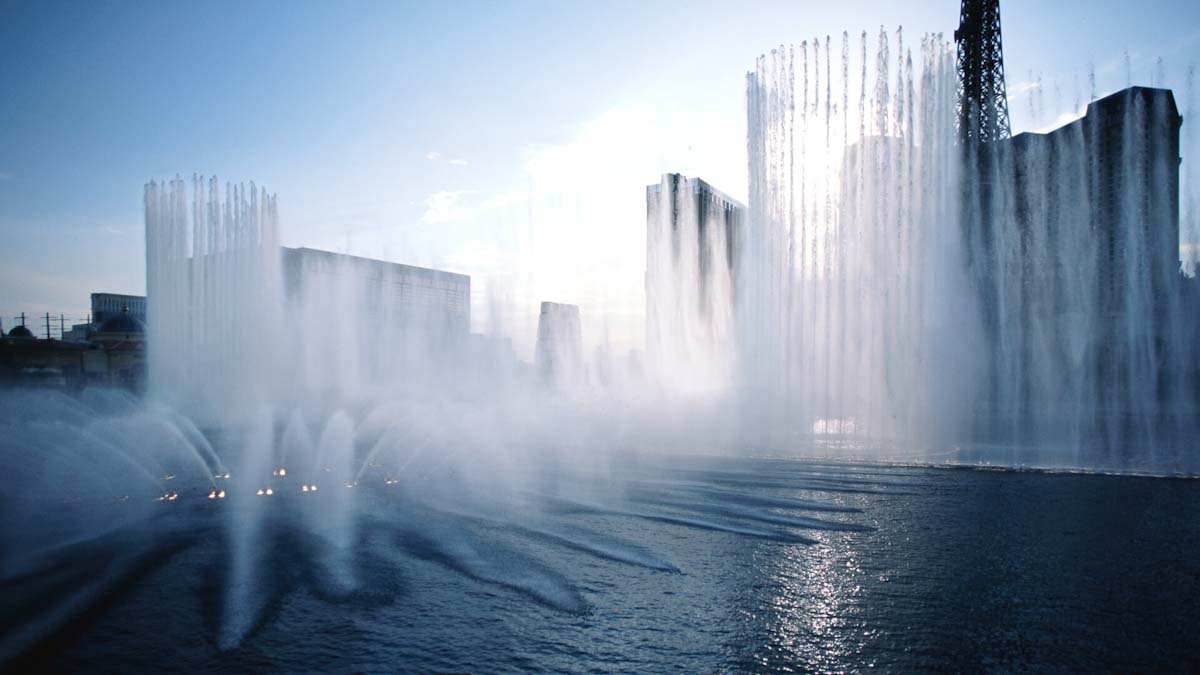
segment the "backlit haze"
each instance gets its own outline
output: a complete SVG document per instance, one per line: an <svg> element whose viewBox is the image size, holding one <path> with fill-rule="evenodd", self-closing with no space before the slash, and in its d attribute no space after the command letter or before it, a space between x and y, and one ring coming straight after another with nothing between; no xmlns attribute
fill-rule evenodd
<svg viewBox="0 0 1200 675"><path fill-rule="evenodd" d="M764 49L850 28L902 27L910 35L954 31L958 2L939 0L916 3L556 3L165 3L150 10L127 3L1 3L0 16L0 295L5 329L19 311L83 318L90 291L145 293L142 186L148 179L194 172L233 180L254 179L279 194L283 242L471 274L474 331L512 335L519 356L531 358L540 300L580 304L585 348L606 344L621 351L643 345L646 187L668 170L702 178L738 199L747 198L745 72ZM1074 117L1090 99L1133 83L1173 88L1186 121L1191 119L1194 95L1188 72L1200 54L1200 6L1187 2L1041 2L1010 0L1003 5L1004 50L1013 132L1049 129ZM1189 200L1195 182L1184 177L1180 239L1186 257L1198 238ZM1194 125L1185 123L1182 155L1194 156Z"/></svg>

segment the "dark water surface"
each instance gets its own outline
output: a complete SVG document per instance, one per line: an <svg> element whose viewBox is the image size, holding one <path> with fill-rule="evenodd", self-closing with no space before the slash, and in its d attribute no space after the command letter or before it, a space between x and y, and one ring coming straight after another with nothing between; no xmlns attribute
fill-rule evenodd
<svg viewBox="0 0 1200 675"><path fill-rule="evenodd" d="M475 495L460 502L394 486L361 486L352 591L329 579L320 547L291 521L287 500L274 501L262 542L262 615L238 648L218 650L229 543L217 502L79 547L37 574L4 583L6 630L31 626L53 610L75 616L8 665L22 671L378 671L667 671L862 670L1196 671L1200 665L1200 480L852 465L790 461L693 458L622 470L604 486L559 480L496 503Z"/></svg>

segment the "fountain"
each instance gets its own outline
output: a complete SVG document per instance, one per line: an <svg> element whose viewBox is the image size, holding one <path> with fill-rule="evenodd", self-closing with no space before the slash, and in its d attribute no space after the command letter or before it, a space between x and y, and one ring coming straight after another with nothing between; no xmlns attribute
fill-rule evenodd
<svg viewBox="0 0 1200 675"><path fill-rule="evenodd" d="M868 35L858 36L858 71L851 77L851 37L842 34L840 69L832 69L834 46L830 36L771 51L748 76L751 230L759 234L742 249L747 282L739 290L744 409L765 443L789 445L798 437L848 429L878 457L925 461L933 459L1048 467L1175 472L1195 467L1188 441L1197 435L1193 308L1185 305L1178 246L1178 201L1167 189L1178 183L1178 118L1169 91L1132 88L1093 104L1085 118L1047 135L1023 134L1007 142L960 146L954 134L955 82L953 52L937 35L924 37L914 60L899 32L878 34L874 59L868 58Z"/></svg>
<svg viewBox="0 0 1200 675"><path fill-rule="evenodd" d="M738 294L743 400L750 431L769 444L788 444L795 435L850 430L863 439L897 444L909 451L961 439L964 395L977 368L972 362L973 326L962 265L958 265L959 233L955 226L958 169L953 136L954 84L953 53L937 35L925 38L914 62L897 31L895 51L889 50L889 36L881 31L872 70L864 32L858 40L858 71L851 73L850 36L844 33L836 50L830 37L774 50L760 59L748 77L751 231L758 233L743 248L739 263L746 272ZM840 53L840 66L833 69L834 53Z"/></svg>
<svg viewBox="0 0 1200 675"><path fill-rule="evenodd" d="M605 523L630 521L800 547L870 528L844 520L864 507L843 503L843 495L905 495L869 470L826 464L743 469L690 468L670 450L761 453L924 463L952 462L1165 473L1196 472L1196 329L1176 269L1146 262L1177 257L1178 232L1165 228L1173 155L1160 147L1178 129L1163 95L1136 89L1096 108L1096 120L990 147L963 148L956 139L954 52L940 35L924 36L916 50L881 29L870 52L868 35L823 37L770 51L747 76L749 211L699 181L668 173L650 196L647 239L648 368L626 378L593 377L583 354L579 307L545 302L539 340L540 376L480 362L446 332L414 333L432 314L400 316L379 299L378 287L405 283L361 259L331 261L306 252L322 275L301 294L289 292L276 198L255 185L222 185L214 178L149 183L145 189L150 385L145 401L98 390L79 395L2 393L0 428L15 517L47 526L6 530L0 551L0 582L47 574L61 556L85 559L94 546L127 547L117 534L149 532L83 596L89 602L167 549L214 546L219 556L215 649L234 652L267 623L278 593L305 583L325 602L367 601L398 556L408 556L525 596L556 612L585 615L589 600L565 575L511 544L521 538L661 574L681 569L631 528L624 534L566 522L581 513ZM61 626L73 609L38 609L39 626ZM0 643L0 659L28 647L25 635ZM1097 203L1102 184L1126 186L1114 202ZM836 493L837 498L766 494L774 489Z"/></svg>

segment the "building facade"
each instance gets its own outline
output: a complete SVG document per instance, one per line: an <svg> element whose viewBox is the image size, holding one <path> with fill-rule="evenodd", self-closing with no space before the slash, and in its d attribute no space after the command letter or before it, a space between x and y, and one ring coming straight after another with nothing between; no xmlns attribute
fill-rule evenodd
<svg viewBox="0 0 1200 675"><path fill-rule="evenodd" d="M429 387L461 362L468 347L470 331L470 276L307 248L282 248L281 265L284 322L288 343L295 346L305 367L304 383L313 390L335 389L351 395L364 385L386 387Z"/></svg>
<svg viewBox="0 0 1200 675"><path fill-rule="evenodd" d="M62 339L69 341L89 341L93 333L97 331L103 322L111 318L127 315L144 325L146 321L146 296L109 293L91 293L91 311L88 323L73 324L71 328L63 332Z"/></svg>
<svg viewBox="0 0 1200 675"><path fill-rule="evenodd" d="M145 323L146 319L146 297L142 296L110 293L91 293L91 318L93 323L99 324L110 318L126 314L140 322Z"/></svg>
<svg viewBox="0 0 1200 675"><path fill-rule="evenodd" d="M1189 319L1182 310L1179 226L1180 132L1182 121L1172 91L1134 86L1089 103L1085 116L1046 134L1022 133L1009 140L964 147L963 238L968 269L978 300L987 357L988 390L981 393L988 426L1012 430L1003 434L1038 436L1039 427L1074 426L1082 436L1104 432L1100 444L1116 448L1129 442L1130 425L1168 423L1161 418L1169 407L1176 416L1193 407L1195 394L1182 391L1182 374L1196 371L1185 329Z"/></svg>
<svg viewBox="0 0 1200 675"><path fill-rule="evenodd" d="M539 373L545 381L560 385L579 382L583 374L581 323L579 307L575 305L551 302L542 302L540 308L535 355L535 362Z"/></svg>
<svg viewBox="0 0 1200 675"><path fill-rule="evenodd" d="M734 309L739 275L738 264L747 208L701 179L664 173L659 184L646 186L647 234L645 290L646 360L648 368L659 374L661 380L688 389L707 390L722 386L728 380L733 358Z"/></svg>
<svg viewBox="0 0 1200 675"><path fill-rule="evenodd" d="M340 299L360 304L365 322L378 322L391 319L408 323L422 322L424 328L438 334L465 338L470 332L470 277L466 275L314 249L284 247L282 251L282 268L285 297L290 303L305 297L318 297L322 290L340 286L353 293Z"/></svg>

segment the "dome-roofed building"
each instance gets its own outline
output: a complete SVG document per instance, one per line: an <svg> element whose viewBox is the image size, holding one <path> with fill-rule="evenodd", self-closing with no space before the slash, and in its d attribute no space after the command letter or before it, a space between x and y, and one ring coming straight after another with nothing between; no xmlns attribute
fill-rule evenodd
<svg viewBox="0 0 1200 675"><path fill-rule="evenodd" d="M70 343L52 339L40 339L24 323L24 315L21 315L22 323L9 330L6 335L0 328L0 387L14 384L34 388L66 389L73 381L78 381L83 371L85 355L90 346L84 344Z"/></svg>
<svg viewBox="0 0 1200 675"><path fill-rule="evenodd" d="M131 314L128 304L124 304L120 313L104 319L90 336L91 343L100 349L88 351L86 370L98 373L111 384L139 389L145 374L145 328L143 323Z"/></svg>
<svg viewBox="0 0 1200 675"><path fill-rule="evenodd" d="M128 304L123 304L119 314L110 314L97 323L90 322L75 327L85 329L64 339L38 339L23 324L14 328L6 335L0 329L0 384L16 384L33 387L75 390L90 386L117 386L140 392L145 378L145 353L146 331L144 324Z"/></svg>

